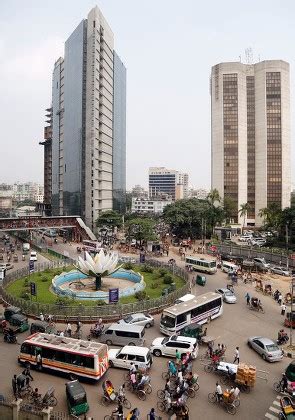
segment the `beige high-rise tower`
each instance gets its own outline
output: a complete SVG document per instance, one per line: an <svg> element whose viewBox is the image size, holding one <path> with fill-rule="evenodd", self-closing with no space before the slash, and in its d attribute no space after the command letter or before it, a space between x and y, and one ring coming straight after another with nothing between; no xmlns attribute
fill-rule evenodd
<svg viewBox="0 0 295 420"><path fill-rule="evenodd" d="M281 60L269 60L253 64L245 64L238 62L219 63L212 68L211 77L211 151L212 155L211 168L211 187L217 189L222 197L231 197L235 204L235 221L243 224L243 217L239 216L238 211L242 204L248 203L250 207L247 215L246 224L260 226L262 222L258 211L272 203L278 203L282 209L290 205L291 182L290 147L290 97L289 64Z"/></svg>

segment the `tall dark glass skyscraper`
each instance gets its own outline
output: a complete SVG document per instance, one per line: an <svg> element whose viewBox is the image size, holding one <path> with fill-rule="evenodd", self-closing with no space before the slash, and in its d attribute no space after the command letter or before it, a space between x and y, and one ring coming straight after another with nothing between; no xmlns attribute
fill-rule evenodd
<svg viewBox="0 0 295 420"><path fill-rule="evenodd" d="M126 183L126 69L113 48L114 40L113 33L98 7L94 7L89 13L88 17L81 22L66 41L64 58L59 58L54 67L52 89L52 184L52 215L80 215L90 228L94 228L96 219L102 211L113 209L124 210Z"/></svg>

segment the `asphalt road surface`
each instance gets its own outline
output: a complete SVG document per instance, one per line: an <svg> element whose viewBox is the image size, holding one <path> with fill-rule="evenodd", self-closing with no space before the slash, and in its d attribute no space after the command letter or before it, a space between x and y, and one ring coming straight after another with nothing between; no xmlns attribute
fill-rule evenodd
<svg viewBox="0 0 295 420"><path fill-rule="evenodd" d="M264 419L265 415L277 417L278 405L270 407L277 396L272 389L272 385L275 379L279 378L291 359L285 358L280 362L272 364L264 361L252 350L247 345L247 338L256 334L275 339L278 331L282 327L283 321L278 304L270 297L257 293L253 286L240 284L235 288L238 299L236 304L224 304L224 314L209 324L207 334L216 337L215 344L224 343L227 347L226 357L229 362L233 361L235 347L240 346L240 361L256 366L258 370L267 371L268 381L257 378L255 388L248 394L241 394L241 404L237 411L236 417L240 419ZM199 374L200 389L195 398L188 400L190 419L225 419L230 416L221 406L210 404L207 398L208 393L215 391L215 384L218 377L213 373L204 373L204 367L198 357L193 366L193 371ZM131 402L133 408L138 407L141 413L140 419L146 419L146 415L152 407L157 407L157 400L156 391L164 387L164 381L161 377L162 372L166 369L168 359L163 357L154 357L151 373L152 394L143 402L127 390L127 397ZM1 374L0 393L6 396L11 394L11 379L14 373L20 373L22 369L16 361L20 346L4 343L0 336L0 370ZM55 387L55 394L58 400L58 404L54 411L67 411L65 392L65 384L68 379L48 374L32 371L34 381L31 386L37 387L43 395L50 386ZM95 385L84 384L90 406L89 415L98 420L115 409L115 404L105 408L98 403L102 392L101 381ZM194 286L193 293L197 295L225 286L227 282L227 276L219 271L215 275L207 276L207 283L205 287ZM265 314L257 313L248 309L245 300L246 290L252 295L259 295L265 309ZM112 381L116 389L124 382L124 371L116 368L110 368L105 377ZM155 326L146 331L146 345L149 346L153 339L161 335L159 328L159 316L155 316ZM25 332L18 336L18 342L21 343L29 333ZM83 329L83 336L86 337L90 327L85 325ZM206 351L205 346L200 346L199 355ZM163 418L168 418L167 415L157 412ZM60 329L65 327L60 325Z"/></svg>

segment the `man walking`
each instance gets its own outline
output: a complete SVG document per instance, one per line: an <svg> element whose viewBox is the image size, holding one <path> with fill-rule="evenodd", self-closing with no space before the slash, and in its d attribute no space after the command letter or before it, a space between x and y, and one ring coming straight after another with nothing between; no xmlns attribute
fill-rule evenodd
<svg viewBox="0 0 295 420"><path fill-rule="evenodd" d="M280 292L278 299L278 304L281 305L282 303L283 297L281 293Z"/></svg>
<svg viewBox="0 0 295 420"><path fill-rule="evenodd" d="M245 296L247 304L247 306L250 306L250 294L247 292Z"/></svg>
<svg viewBox="0 0 295 420"><path fill-rule="evenodd" d="M281 315L284 316L286 311L286 307L285 303L282 303L281 308Z"/></svg>
<svg viewBox="0 0 295 420"><path fill-rule="evenodd" d="M235 363L237 360L238 365L240 361L239 348L240 347L236 347L234 354L234 359L233 363Z"/></svg>
<svg viewBox="0 0 295 420"><path fill-rule="evenodd" d="M16 401L17 399L17 377L15 373L12 379L12 383L13 393L15 397Z"/></svg>
<svg viewBox="0 0 295 420"><path fill-rule="evenodd" d="M66 328L67 336L70 337L71 337L72 333L72 328L70 323L68 323Z"/></svg>
<svg viewBox="0 0 295 420"><path fill-rule="evenodd" d="M42 370L42 358L40 353L38 353L36 357L37 367L39 370Z"/></svg>

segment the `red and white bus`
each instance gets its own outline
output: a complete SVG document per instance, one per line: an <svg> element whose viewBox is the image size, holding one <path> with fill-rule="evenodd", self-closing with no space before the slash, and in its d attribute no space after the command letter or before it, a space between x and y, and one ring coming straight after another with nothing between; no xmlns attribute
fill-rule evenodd
<svg viewBox="0 0 295 420"><path fill-rule="evenodd" d="M100 343L59 336L43 333L35 333L27 338L22 344L20 349L20 353L18 357L18 362L25 365L29 363L33 367L37 367L45 371L65 373L75 376L82 380L84 379L98 381L104 375L108 368L108 349L107 345ZM38 366L37 359L38 355L42 356Z"/></svg>

